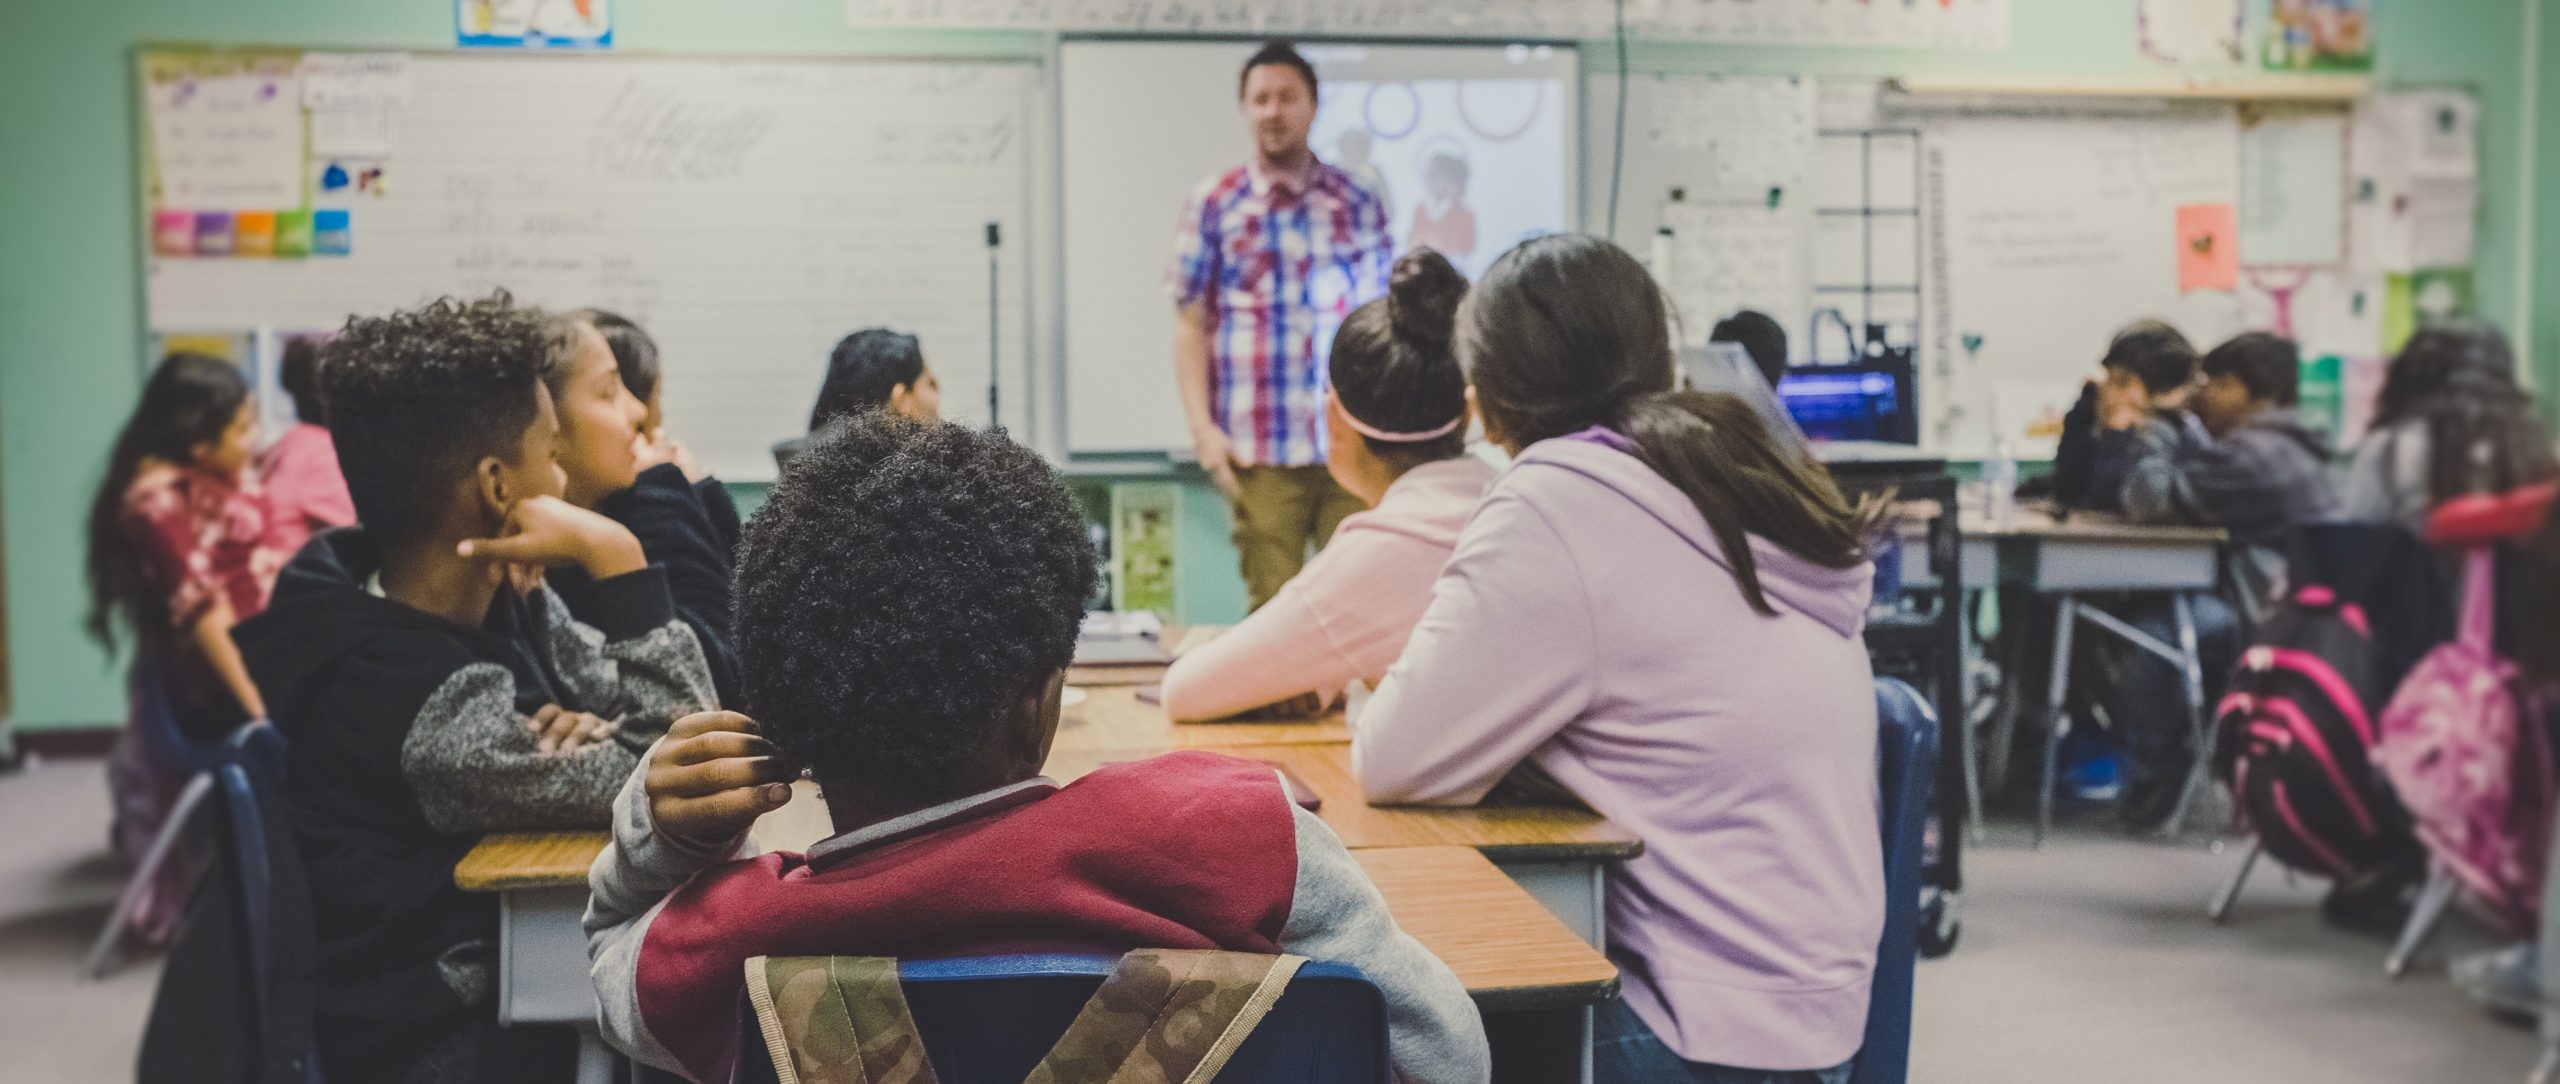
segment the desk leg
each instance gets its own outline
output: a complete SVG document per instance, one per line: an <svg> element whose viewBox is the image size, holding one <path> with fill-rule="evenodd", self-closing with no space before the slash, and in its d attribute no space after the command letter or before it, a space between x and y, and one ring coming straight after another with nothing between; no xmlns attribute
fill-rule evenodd
<svg viewBox="0 0 2560 1084"><path fill-rule="evenodd" d="M1977 728L1978 719L1988 719L1988 712L1978 714L1971 694L1981 647L1973 635L1972 616L1982 594L1968 591L1960 601L1963 606L1956 673L1957 691L1953 699L1959 705L1958 718L1951 721L1942 720L1942 746L1944 727L1956 727L1968 819L1966 828L1972 842L1981 843L1985 837L1980 753Z"/></svg>
<svg viewBox="0 0 2560 1084"><path fill-rule="evenodd" d="M1593 1084L1595 1067L1596 1008L1587 1006L1580 1011L1580 1032L1581 1036L1579 1053L1580 1067L1579 1081L1583 1084Z"/></svg>
<svg viewBox="0 0 2560 1084"><path fill-rule="evenodd" d="M2165 827L2167 838L2174 840L2180 837L2189 811L2204 789L2210 762L2210 734L2204 699L2202 664L2191 596L2182 592L2172 596L2186 701L2190 717L2192 761L2175 806Z"/></svg>
<svg viewBox="0 0 2560 1084"><path fill-rule="evenodd" d="M583 1025L578 1028L579 1047L576 1084L614 1084L616 1073L616 1056L601 1038L596 1028L591 1025Z"/></svg>
<svg viewBox="0 0 2560 1084"><path fill-rule="evenodd" d="M2048 714L2043 756L2035 845L2040 848L2051 831L2058 770L2059 743L2069 726L2067 707L2068 676L2079 605L2074 595L2066 593L2059 595L2055 621L2055 639L2048 690Z"/></svg>

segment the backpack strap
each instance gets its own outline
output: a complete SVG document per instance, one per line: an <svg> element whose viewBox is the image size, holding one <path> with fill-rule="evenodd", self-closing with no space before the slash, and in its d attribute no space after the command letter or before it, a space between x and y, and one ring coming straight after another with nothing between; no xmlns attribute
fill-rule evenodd
<svg viewBox="0 0 2560 1084"><path fill-rule="evenodd" d="M779 1084L939 1084L900 986L896 960L874 957L757 957L744 961L748 997Z"/></svg>
<svg viewBox="0 0 2560 1084"><path fill-rule="evenodd" d="M2466 547L2462 603L2459 620L2460 642L2485 653L2493 650L2496 614L2495 577L2495 548L2487 543Z"/></svg>
<svg viewBox="0 0 2560 1084"><path fill-rule="evenodd" d="M1298 956L1275 956L1223 951L1136 950L1124 956L1049 1053L1026 1079L1026 1084L1205 1084L1213 1079L1273 1007L1306 959Z"/></svg>

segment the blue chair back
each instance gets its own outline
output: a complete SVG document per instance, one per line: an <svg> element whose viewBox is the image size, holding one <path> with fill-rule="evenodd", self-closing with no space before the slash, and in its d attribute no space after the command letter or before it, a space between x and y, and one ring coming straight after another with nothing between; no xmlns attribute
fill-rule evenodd
<svg viewBox="0 0 2560 1084"><path fill-rule="evenodd" d="M1880 821L1885 869L1886 910L1863 1045L1851 1076L1852 1084L1903 1084L1908 1074L1922 871L1925 855L1925 831L1939 751L1939 721L1927 701L1912 687L1896 678L1880 677L1875 680L1879 738Z"/></svg>
<svg viewBox="0 0 2560 1084"><path fill-rule="evenodd" d="M223 850L239 893L237 912L247 953L243 996L262 1039L259 1051L267 1080L319 1081L311 1039L314 1023L316 952L307 882L290 830L280 789L284 766L284 741L271 724L251 723L234 732L213 772L225 811Z"/></svg>
<svg viewBox="0 0 2560 1084"><path fill-rule="evenodd" d="M1050 1050L1119 959L1113 955L1031 954L901 962L901 986L939 1079L945 1084L1020 1084ZM1221 1084L1383 1084L1390 1080L1384 998L1356 968L1312 961L1299 971L1285 993L1217 1077ZM749 1083L774 1080L752 1017L744 1021L741 1079Z"/></svg>

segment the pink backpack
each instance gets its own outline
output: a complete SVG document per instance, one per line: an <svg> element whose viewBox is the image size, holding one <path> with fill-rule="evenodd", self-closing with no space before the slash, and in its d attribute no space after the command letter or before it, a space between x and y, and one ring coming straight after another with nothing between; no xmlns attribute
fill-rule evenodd
<svg viewBox="0 0 2560 1084"><path fill-rule="evenodd" d="M2539 712L2527 714L2519 696L2517 667L2494 651L2494 550L2485 544L2467 549L2459 637L2429 652L2409 674L2381 714L2375 759L2415 821L2416 833L2433 858L2521 933L2531 930L2538 916L2553 815L2554 768L2551 742Z"/></svg>

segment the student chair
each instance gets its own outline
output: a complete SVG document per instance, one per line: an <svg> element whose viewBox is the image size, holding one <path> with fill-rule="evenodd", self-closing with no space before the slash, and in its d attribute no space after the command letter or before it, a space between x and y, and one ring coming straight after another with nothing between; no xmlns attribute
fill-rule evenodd
<svg viewBox="0 0 2560 1084"><path fill-rule="evenodd" d="M257 1081L321 1084L313 1043L317 952L306 879L279 788L284 768L284 741L271 725L254 722L235 731L209 775L214 793L206 812L219 837L218 862L200 888L162 978L142 1044L143 1079L158 1078L153 1067L238 1065Z"/></svg>
<svg viewBox="0 0 2560 1084"><path fill-rule="evenodd" d="M1053 1046L1119 960L1115 955L1028 954L900 962L900 985L941 1084L1020 1084ZM1385 1009L1380 991L1356 969L1343 965L1311 962L1301 968L1270 1012L1217 1076L1221 1084L1385 1084L1390 1080ZM741 1022L739 1080L745 1084L774 1084L779 1078L766 1056L757 1023L750 1014Z"/></svg>
<svg viewBox="0 0 2560 1084"><path fill-rule="evenodd" d="M1881 676L1875 681L1879 736L1880 827L1882 831L1887 906L1863 1044L1851 1076L1852 1084L1901 1084L1908 1076L1926 825L1932 804L1933 779L1939 760L1939 720L1926 700L1904 681Z"/></svg>
<svg viewBox="0 0 2560 1084"><path fill-rule="evenodd" d="M116 763L144 777L129 784L134 788L152 788L154 779L183 776L187 781L161 815L160 827L145 848L84 959L80 974L91 981L102 979L123 962L122 944L148 899L156 907L183 907L184 886L162 884L163 872L186 839L202 830L198 820L215 788L211 770L220 748L198 745L181 735L160 668L148 652L137 658L129 679L129 725L123 740L136 747L119 751ZM128 805L127 794L118 792L118 818L148 815ZM178 900L150 900L155 891L179 890Z"/></svg>

